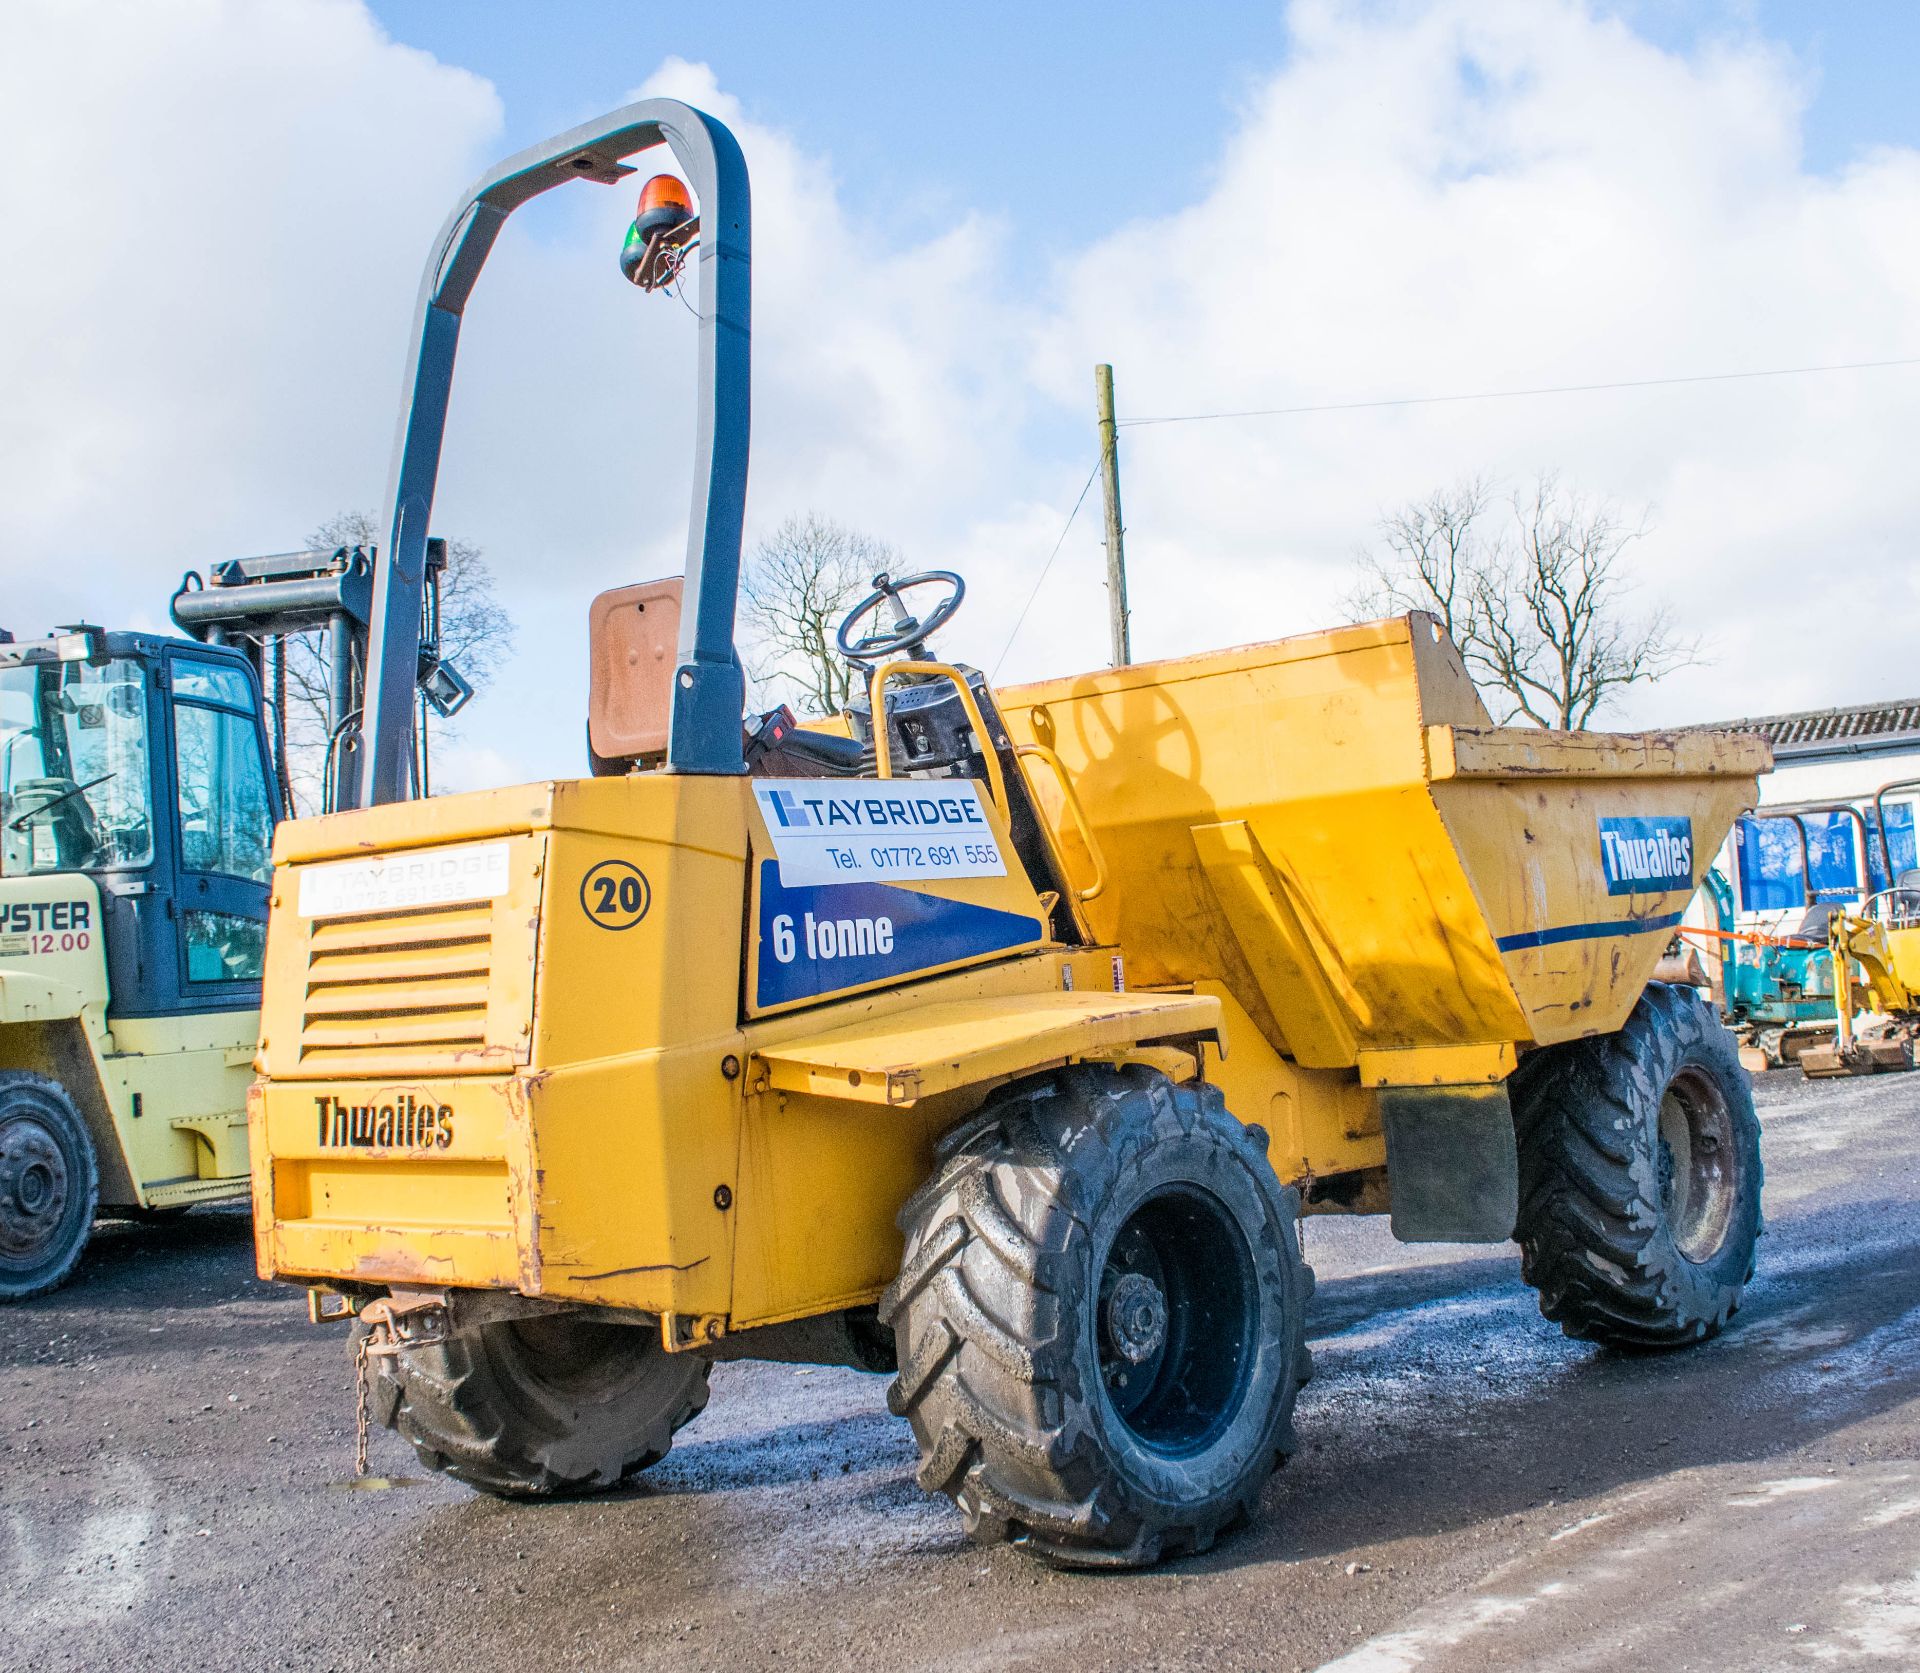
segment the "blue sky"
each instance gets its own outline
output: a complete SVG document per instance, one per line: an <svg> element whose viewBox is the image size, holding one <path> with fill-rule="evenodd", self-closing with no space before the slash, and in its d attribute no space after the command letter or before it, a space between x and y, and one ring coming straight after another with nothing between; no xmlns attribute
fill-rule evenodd
<svg viewBox="0 0 1920 1673"><path fill-rule="evenodd" d="M1127 0L972 0L966 5L913 4L892 0L801 5L714 0L695 6L592 0L372 0L371 8L395 39L487 77L504 100L507 148L521 146L614 105L668 54L708 64L760 121L798 136L810 151L831 157L842 195L854 213L898 236L917 236L966 209L1004 215L1039 256L1096 236L1132 213L1157 213L1198 196L1248 95L1287 60L1284 7L1241 0L1183 0L1176 6ZM1610 8L1651 41L1689 53L1717 40L1770 40L1804 67L1809 98L1804 135L1808 167L1831 172L1869 145L1919 142L1920 3L1913 0L1635 0Z"/></svg>
<svg viewBox="0 0 1920 1673"><path fill-rule="evenodd" d="M0 144L53 162L0 177L0 223L33 259L0 267L0 601L15 630L106 612L157 628L175 575L226 556L292 548L339 510L380 506L419 264L457 192L503 155L650 89L707 104L741 135L755 179L754 440L747 541L814 510L898 543L909 562L966 572L970 599L947 649L992 668L1055 545L1059 551L1002 672L1012 680L1098 667L1107 651L1098 517L1061 528L1094 458L1091 366L1114 362L1123 418L1920 357L1920 1L1813 5L1771 0L1292 0L1288 5L646 5L541 0L10 0L0 7ZM1839 375L1129 429L1123 442L1136 653L1155 658L1341 621L1383 512L1471 474L1515 493L1543 469L1647 528L1627 560L1639 607L1664 609L1706 642L1710 661L1635 693L1605 720L1646 726L1911 694L1920 616L1920 367ZM488 267L464 333L435 526L486 549L521 633L519 655L472 710L443 786L578 771L586 605L597 590L679 568L688 482L690 321L672 302L638 297L613 268L632 194L579 188L516 216ZM1840 573L1876 620L1841 659L1807 655L1808 605Z"/></svg>

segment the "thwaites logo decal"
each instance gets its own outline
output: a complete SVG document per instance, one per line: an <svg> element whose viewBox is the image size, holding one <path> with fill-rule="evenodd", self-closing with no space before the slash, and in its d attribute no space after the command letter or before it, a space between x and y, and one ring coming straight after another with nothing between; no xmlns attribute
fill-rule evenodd
<svg viewBox="0 0 1920 1673"><path fill-rule="evenodd" d="M449 1149L454 1139L454 1111L450 1105L418 1100L409 1092L374 1102L356 1103L336 1095L315 1095L319 1147L331 1149L350 1148Z"/></svg>
<svg viewBox="0 0 1920 1673"><path fill-rule="evenodd" d="M1692 822L1687 816L1647 816L1598 819L1602 867L1609 895L1631 895L1690 890L1694 887Z"/></svg>
<svg viewBox="0 0 1920 1673"><path fill-rule="evenodd" d="M870 782L831 780L782 780L754 785L754 793L771 838L785 886L1007 875L1005 862L973 781L896 779Z"/></svg>
<svg viewBox="0 0 1920 1673"><path fill-rule="evenodd" d="M882 884L852 884L796 888L783 885L777 863L765 861L760 872L756 1003L768 1007L896 978L932 968L1037 943L1043 933L1035 918Z"/></svg>

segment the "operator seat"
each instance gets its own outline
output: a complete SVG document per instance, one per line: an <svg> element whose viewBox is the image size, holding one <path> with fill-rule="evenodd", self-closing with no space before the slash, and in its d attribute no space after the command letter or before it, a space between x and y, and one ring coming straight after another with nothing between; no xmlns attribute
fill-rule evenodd
<svg viewBox="0 0 1920 1673"><path fill-rule="evenodd" d="M589 609L589 665L588 746L594 776L617 776L640 764L656 765L667 749L682 608L683 578L675 576L609 590L594 598Z"/></svg>
<svg viewBox="0 0 1920 1673"><path fill-rule="evenodd" d="M1897 918L1896 927L1910 926L1920 921L1920 869L1907 869L1897 876L1891 903Z"/></svg>
<svg viewBox="0 0 1920 1673"><path fill-rule="evenodd" d="M683 595L683 578L675 576L610 590L593 599L589 613L590 690L588 712L589 755L594 776L619 776L642 766L657 766L665 756L668 742ZM871 756L858 741L803 729L783 707L763 717L744 742L748 771L754 777L858 776L871 767Z"/></svg>
<svg viewBox="0 0 1920 1673"><path fill-rule="evenodd" d="M18 781L0 816L0 828L4 829L6 872L13 873L33 870L34 831L41 830L49 832L55 853L54 870L78 872L96 864L102 843L93 811L76 781L69 777L43 777Z"/></svg>

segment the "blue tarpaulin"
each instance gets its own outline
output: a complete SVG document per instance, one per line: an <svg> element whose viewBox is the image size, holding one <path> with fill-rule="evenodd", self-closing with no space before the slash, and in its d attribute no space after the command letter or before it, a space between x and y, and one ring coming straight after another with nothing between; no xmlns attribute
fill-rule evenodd
<svg viewBox="0 0 1920 1673"><path fill-rule="evenodd" d="M1788 817L1747 816L1738 822L1736 839L1742 911L1788 910L1806 903L1808 888L1815 902L1857 901L1861 896L1858 822L1843 812L1819 812L1800 815L1798 824ZM1894 803L1886 807L1887 836L1896 875L1918 866L1914 811L1911 803ZM1870 838L1867 843L1871 892L1891 887L1882 859L1871 806L1862 810ZM1801 826L1806 832L1806 862L1803 876Z"/></svg>

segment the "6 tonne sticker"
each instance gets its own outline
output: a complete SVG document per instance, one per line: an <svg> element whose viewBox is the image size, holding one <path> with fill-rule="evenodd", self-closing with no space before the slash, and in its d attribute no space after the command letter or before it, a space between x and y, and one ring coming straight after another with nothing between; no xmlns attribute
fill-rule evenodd
<svg viewBox="0 0 1920 1673"><path fill-rule="evenodd" d="M824 995L1032 945L1042 940L1044 925L1036 918L883 884L865 883L785 887L773 862L763 862L760 875L756 1004L766 1007Z"/></svg>
<svg viewBox="0 0 1920 1673"><path fill-rule="evenodd" d="M788 888L872 881L1005 876L1007 867L973 781L893 779L866 785L830 780L787 780L753 787L778 860L781 883Z"/></svg>
<svg viewBox="0 0 1920 1673"><path fill-rule="evenodd" d="M1651 816L1598 819L1602 867L1609 895L1642 895L1692 889L1695 885L1693 835L1689 816Z"/></svg>

